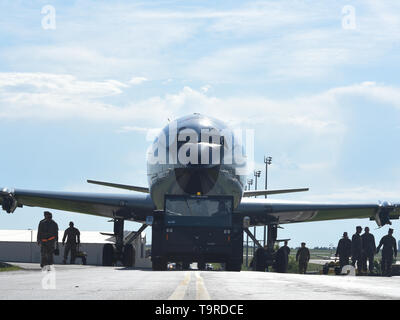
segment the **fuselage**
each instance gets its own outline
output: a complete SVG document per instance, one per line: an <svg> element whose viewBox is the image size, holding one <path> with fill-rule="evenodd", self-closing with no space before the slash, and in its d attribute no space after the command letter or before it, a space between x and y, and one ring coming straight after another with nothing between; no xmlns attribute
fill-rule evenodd
<svg viewBox="0 0 400 320"><path fill-rule="evenodd" d="M233 197L234 207L238 206L242 197L246 174L246 159L241 137L223 122L210 117L198 114L193 114L173 121L163 128L149 149L147 155L147 171L151 196L158 210L164 208L164 195L221 195Z"/></svg>

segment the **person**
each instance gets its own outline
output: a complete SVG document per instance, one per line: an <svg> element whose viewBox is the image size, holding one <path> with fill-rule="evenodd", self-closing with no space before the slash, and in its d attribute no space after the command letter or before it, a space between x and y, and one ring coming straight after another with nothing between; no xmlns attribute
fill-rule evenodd
<svg viewBox="0 0 400 320"><path fill-rule="evenodd" d="M50 266L54 264L54 253L55 249L58 249L58 226L56 222L52 218L52 214L48 211L44 211L44 219L40 221L38 228L37 238L37 242L41 249L41 268L46 266Z"/></svg>
<svg viewBox="0 0 400 320"><path fill-rule="evenodd" d="M65 243L66 238L67 239L66 244L64 251L64 256L63 263L66 264L66 261L68 257L69 251L71 251L70 262L72 264L76 263L75 262L77 247L80 243L80 233L78 229L74 227L74 223L71 221L69 224L69 228L65 230L64 235L62 241L63 247Z"/></svg>
<svg viewBox="0 0 400 320"><path fill-rule="evenodd" d="M362 240L361 235L362 229L361 225L356 227L356 232L352 237L352 244L351 248L352 260L352 266L355 267L357 263L357 266L358 272L361 272L362 268L361 255L362 257Z"/></svg>
<svg viewBox="0 0 400 320"><path fill-rule="evenodd" d="M340 268L342 269L345 265L349 265L349 259L351 255L352 243L350 239L348 237L348 233L344 231L342 239L339 240L335 256L339 256L339 260Z"/></svg>
<svg viewBox="0 0 400 320"><path fill-rule="evenodd" d="M289 258L290 249L288 246L288 241L285 241L283 246L280 248L278 250L276 254L276 271L279 273L286 273L288 268L288 264Z"/></svg>
<svg viewBox="0 0 400 320"><path fill-rule="evenodd" d="M255 261L253 265L253 270L258 271L265 271L266 269L266 256L265 247L259 247L255 252Z"/></svg>
<svg viewBox="0 0 400 320"><path fill-rule="evenodd" d="M373 273L374 265L374 257L376 250L375 238L374 237L369 231L369 227L365 227L364 229L365 233L361 236L362 240L362 270L363 274L368 272ZM367 267L367 260L368 262L368 270Z"/></svg>
<svg viewBox="0 0 400 320"><path fill-rule="evenodd" d="M265 271L269 272L269 268L270 266L272 267L274 266L274 262L276 255L276 253L273 248L268 246L269 245L265 245L264 248L265 256L265 260L266 266Z"/></svg>
<svg viewBox="0 0 400 320"><path fill-rule="evenodd" d="M378 254L380 249L383 245L382 254L381 266L382 268L382 275L385 276L391 276L391 268L393 261L393 254L396 259L397 255L397 247L396 240L393 236L393 229L389 228L388 234L381 239L377 249Z"/></svg>
<svg viewBox="0 0 400 320"><path fill-rule="evenodd" d="M298 261L299 265L299 273L301 274L305 274L307 269L308 263L310 259L310 252L308 248L306 247L306 243L304 242L301 243L301 248L297 251L296 256L296 261Z"/></svg>

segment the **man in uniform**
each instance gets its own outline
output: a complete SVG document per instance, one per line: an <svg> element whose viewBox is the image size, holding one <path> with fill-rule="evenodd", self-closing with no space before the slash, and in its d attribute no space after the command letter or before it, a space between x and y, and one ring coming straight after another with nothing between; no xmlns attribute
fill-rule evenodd
<svg viewBox="0 0 400 320"><path fill-rule="evenodd" d="M352 242L351 241L348 237L348 233L344 231L342 239L339 240L335 256L339 256L339 261L341 270L345 265L349 265L349 259L351 255L352 246Z"/></svg>
<svg viewBox="0 0 400 320"><path fill-rule="evenodd" d="M41 267L53 265L54 263L54 259L53 255L56 247L58 250L58 226L56 222L52 218L52 214L46 210L44 213L44 219L40 221L38 228L37 238L37 242L41 247Z"/></svg>
<svg viewBox="0 0 400 320"><path fill-rule="evenodd" d="M253 270L258 271L265 271L266 269L266 255L265 248L263 247L259 247L255 252L255 259L252 260L256 262L253 262Z"/></svg>
<svg viewBox="0 0 400 320"><path fill-rule="evenodd" d="M369 228L365 226L365 233L361 236L362 240L362 270L363 274L368 272L367 267L367 260L368 262L369 268L368 268L370 273L372 273L374 268L374 257L376 250L376 246L374 236L370 233L369 232Z"/></svg>
<svg viewBox="0 0 400 320"><path fill-rule="evenodd" d="M377 250L378 254L380 249L383 245L382 254L382 258L381 262L382 268L382 275L385 276L391 276L391 266L393 262L393 254L396 259L397 255L397 247L396 240L392 235L394 230L390 228L387 235L382 238L379 244Z"/></svg>
<svg viewBox="0 0 400 320"><path fill-rule="evenodd" d="M80 233L78 229L74 227L74 223L71 221L69 224L69 228L65 230L64 235L62 241L63 247L65 243L66 238L68 240L67 241L64 252L64 258L63 263L66 264L66 261L68 257L69 251L71 251L70 263L73 264L75 263L77 245L81 244L80 243Z"/></svg>
<svg viewBox="0 0 400 320"><path fill-rule="evenodd" d="M286 273L288 268L288 265L290 249L288 246L288 241L285 241L283 246L280 248L278 250L276 254L276 271L280 273Z"/></svg>
<svg viewBox="0 0 400 320"><path fill-rule="evenodd" d="M361 225L356 227L356 232L352 237L352 247L351 251L352 255L352 266L355 267L357 262L357 266L358 272L362 272L362 264L361 260L362 254L362 240L361 235L362 229Z"/></svg>
<svg viewBox="0 0 400 320"><path fill-rule="evenodd" d="M296 261L298 261L299 265L299 273L301 274L305 274L306 272L308 263L310 259L310 252L308 248L306 247L306 243L302 242L301 244L301 248L297 251L296 256Z"/></svg>

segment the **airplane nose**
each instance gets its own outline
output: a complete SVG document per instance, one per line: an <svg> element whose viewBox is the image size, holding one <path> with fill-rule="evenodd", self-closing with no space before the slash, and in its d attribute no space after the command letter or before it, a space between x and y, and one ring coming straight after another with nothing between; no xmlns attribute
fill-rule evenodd
<svg viewBox="0 0 400 320"><path fill-rule="evenodd" d="M201 142L199 143L186 143L178 147L178 151L175 156L173 160L177 159L177 163L183 165L187 165L191 166L196 165L209 166L213 166L218 165L222 163L224 158L223 149L220 145L208 143ZM196 154L191 154L194 150Z"/></svg>
<svg viewBox="0 0 400 320"><path fill-rule="evenodd" d="M218 178L221 164L223 158L223 154L221 154L221 145L201 142L190 146L197 148L197 158L194 163L189 163L183 166L174 169L176 180L185 193L193 195L197 194L199 192L202 194L207 194L214 186Z"/></svg>
<svg viewBox="0 0 400 320"><path fill-rule="evenodd" d="M200 166L196 166L177 168L174 169L177 182L184 192L192 195L196 195L199 191L202 194L207 194L214 186L218 178L220 170L220 165L202 167L200 164Z"/></svg>

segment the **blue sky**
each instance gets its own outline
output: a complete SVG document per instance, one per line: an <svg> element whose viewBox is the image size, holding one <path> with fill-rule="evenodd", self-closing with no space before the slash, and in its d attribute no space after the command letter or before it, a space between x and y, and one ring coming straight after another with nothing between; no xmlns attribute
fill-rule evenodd
<svg viewBox="0 0 400 320"><path fill-rule="evenodd" d="M116 191L84 183L88 178L147 186L145 158L147 133L164 126L168 121L195 111L223 119L235 126L255 130L257 166L262 170L264 154L274 157L269 172L269 188L310 187L309 193L276 196L272 198L320 202L376 202L382 199L400 203L400 167L399 163L400 113L400 3L396 1L286 1L221 1L217 4L210 1L164 1L144 2L122 1L2 1L0 5L0 186L45 190L107 192ZM376 227L375 223L364 220L341 221L285 225L279 236L293 238L291 246L305 240L310 246L335 244L344 230L352 233L356 225ZM0 214L0 227L6 229L36 228L43 209L25 208L12 215ZM63 229L71 219L82 230L111 230L113 225L102 218L56 211L55 219ZM55 10L55 29L43 29L41 8L50 4ZM344 8L349 4L354 10L355 29L342 26L350 14ZM388 231L385 227L374 232L379 237ZM137 228L137 224L128 223L127 229Z"/></svg>

